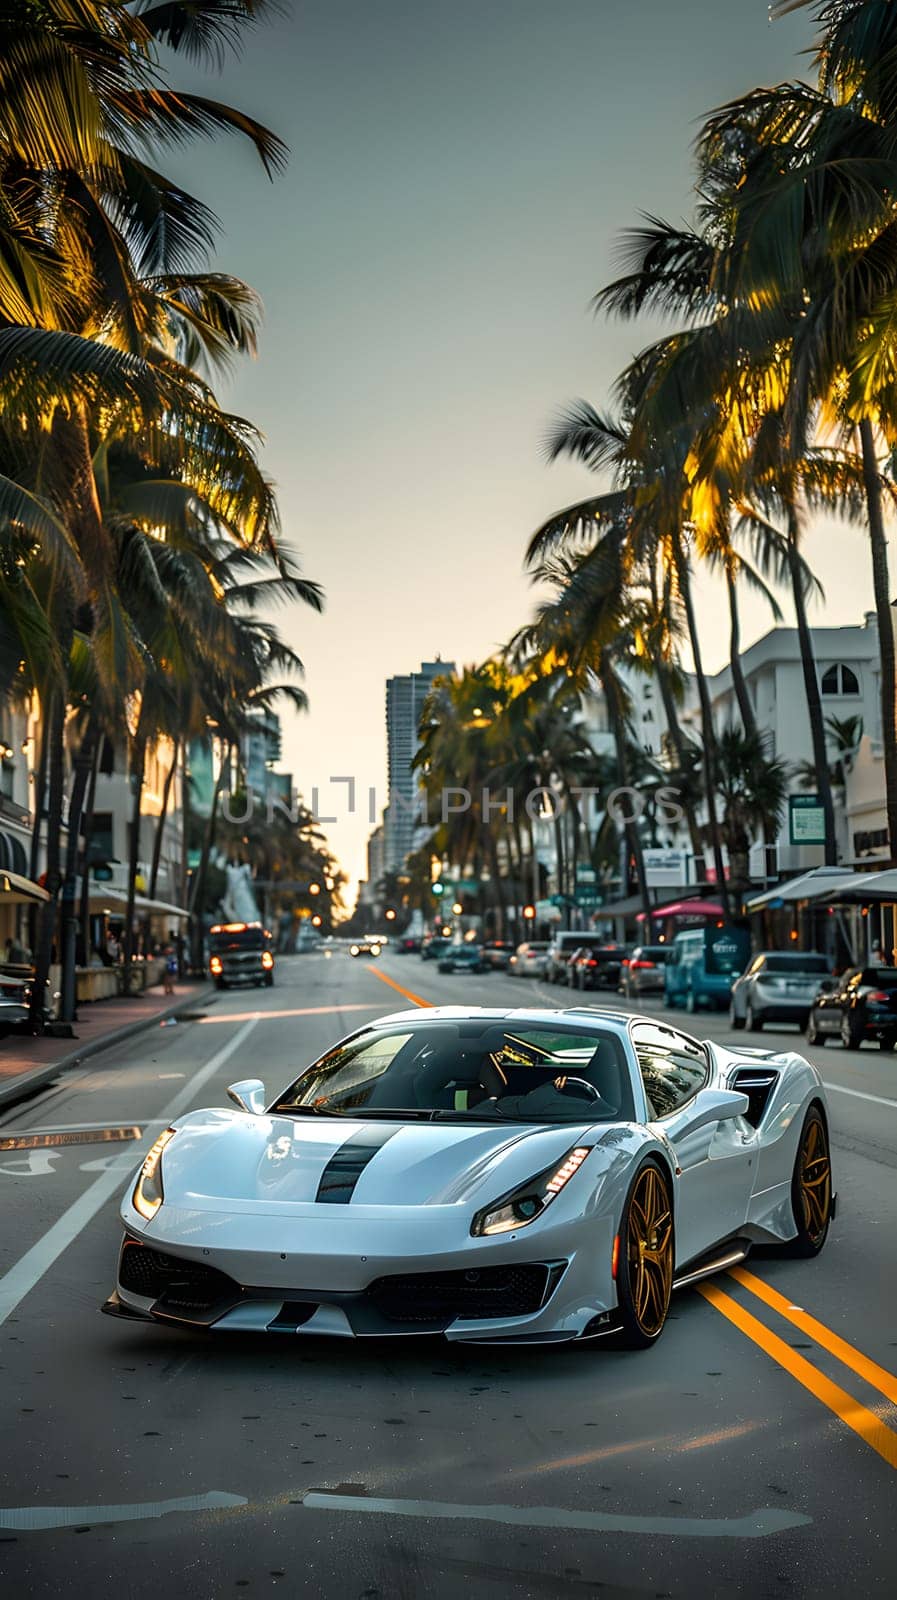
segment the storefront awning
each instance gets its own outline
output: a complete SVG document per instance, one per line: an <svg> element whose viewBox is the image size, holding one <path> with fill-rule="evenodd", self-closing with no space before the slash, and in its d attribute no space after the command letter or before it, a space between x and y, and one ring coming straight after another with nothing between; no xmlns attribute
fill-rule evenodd
<svg viewBox="0 0 897 1600"><path fill-rule="evenodd" d="M853 875L846 879L831 896L832 900L857 904L872 903L897 903L897 868L875 872L866 872Z"/></svg>
<svg viewBox="0 0 897 1600"><path fill-rule="evenodd" d="M658 907L651 912L652 919L659 919L689 915L703 917L718 917L722 915L722 906L720 902L701 899L679 900ZM643 920L645 914L640 911L638 920Z"/></svg>
<svg viewBox="0 0 897 1600"><path fill-rule="evenodd" d="M780 905L833 897L843 885L857 876L852 869L833 866L826 866L813 869L789 881L772 887L747 901L746 908L749 913L767 909L774 909Z"/></svg>
<svg viewBox="0 0 897 1600"><path fill-rule="evenodd" d="M119 888L106 887L101 884L93 884L90 891L89 908L92 913L107 912L117 917L123 915L127 908L127 893ZM135 898L135 913L142 917L150 915L162 915L185 920L190 914L188 910L168 903L146 897L138 894Z"/></svg>
<svg viewBox="0 0 897 1600"><path fill-rule="evenodd" d="M49 896L46 890L37 883L22 875L13 871L2 870L0 874L0 906L49 901Z"/></svg>

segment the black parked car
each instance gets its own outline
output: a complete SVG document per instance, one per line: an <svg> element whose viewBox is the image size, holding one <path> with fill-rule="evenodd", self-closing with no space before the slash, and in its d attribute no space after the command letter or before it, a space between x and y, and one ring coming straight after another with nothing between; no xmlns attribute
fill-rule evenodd
<svg viewBox="0 0 897 1600"><path fill-rule="evenodd" d="M812 1045L824 1045L830 1037L838 1037L845 1048L858 1048L865 1039L877 1039L882 1049L892 1051L897 1043L897 969L883 966L850 969L821 988L812 1005L806 1031L807 1041Z"/></svg>
<svg viewBox="0 0 897 1600"><path fill-rule="evenodd" d="M570 959L567 968L568 985L582 990L591 989L617 990L621 978L623 961L628 954L625 947L615 942L581 946Z"/></svg>

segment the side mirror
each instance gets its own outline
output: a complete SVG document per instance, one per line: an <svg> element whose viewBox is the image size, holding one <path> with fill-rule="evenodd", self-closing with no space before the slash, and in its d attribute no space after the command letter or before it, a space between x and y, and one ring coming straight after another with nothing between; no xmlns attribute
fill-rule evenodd
<svg viewBox="0 0 897 1600"><path fill-rule="evenodd" d="M678 1132L678 1137L692 1133L713 1123L734 1119L747 1114L750 1104L748 1096L738 1091L715 1089L704 1089L699 1092L685 1112L684 1120Z"/></svg>
<svg viewBox="0 0 897 1600"><path fill-rule="evenodd" d="M263 1113L265 1108L265 1088L263 1082L258 1079L251 1079L238 1082L229 1086L226 1091L228 1098L242 1110L250 1114L259 1115Z"/></svg>

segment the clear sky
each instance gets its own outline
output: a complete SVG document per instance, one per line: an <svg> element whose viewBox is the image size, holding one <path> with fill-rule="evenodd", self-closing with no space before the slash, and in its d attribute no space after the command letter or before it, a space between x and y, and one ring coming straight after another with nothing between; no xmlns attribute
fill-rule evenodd
<svg viewBox="0 0 897 1600"><path fill-rule="evenodd" d="M279 619L305 660L311 712L302 718L284 710L284 758L308 800L316 784L333 848L352 877L362 874L369 785L385 800L384 680L438 654L461 663L483 658L528 617L533 597L521 566L526 537L550 511L590 492L595 481L579 466L545 466L540 441L556 407L581 395L603 405L615 374L653 330L593 320L589 297L615 273L614 240L641 210L679 220L691 213L691 144L702 112L757 83L794 77L812 33L809 12L770 25L762 0L456 0L306 0L254 35L240 63L227 65L221 86L202 85L271 124L292 147L290 168L271 186L237 140L192 149L180 169L225 222L217 263L256 285L267 316L258 362L243 365L222 396L266 432L265 466L279 486L285 534L302 552L306 572L327 587L327 611L320 620L296 608ZM853 622L872 604L866 550L860 532L821 529L809 549L829 598L817 621ZM727 656L723 596L707 584L701 599L709 666ZM363 796L353 817L329 776L352 773ZM766 630L763 607L746 598L746 641ZM188 87L192 76L176 65L172 81Z"/></svg>

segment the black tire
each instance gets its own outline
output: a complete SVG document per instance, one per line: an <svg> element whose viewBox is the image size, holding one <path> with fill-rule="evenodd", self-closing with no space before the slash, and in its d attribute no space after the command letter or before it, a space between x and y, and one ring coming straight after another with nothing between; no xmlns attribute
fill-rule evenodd
<svg viewBox="0 0 897 1600"><path fill-rule="evenodd" d="M897 1046L897 1034L889 1033L881 1036L879 1042L881 1050L887 1052L893 1052Z"/></svg>
<svg viewBox="0 0 897 1600"><path fill-rule="evenodd" d="M849 1013L845 1013L842 1018L840 1032L842 1047L849 1049L859 1049L862 1043L863 1036L862 1031L857 1029L855 1025L851 1020Z"/></svg>
<svg viewBox="0 0 897 1600"><path fill-rule="evenodd" d="M745 1024L748 1031L754 1032L758 1032L762 1031L764 1025L763 1018L755 1013L752 1005L749 1000L746 1005Z"/></svg>
<svg viewBox="0 0 897 1600"><path fill-rule="evenodd" d="M816 1025L815 1013L811 1011L806 1028L806 1038L809 1045L815 1047L824 1047L828 1040L824 1034L820 1034Z"/></svg>
<svg viewBox="0 0 897 1600"><path fill-rule="evenodd" d="M274 976L273 972L269 972L265 978L265 986L269 988L273 987L274 981Z"/></svg>
<svg viewBox="0 0 897 1600"><path fill-rule="evenodd" d="M744 1030L745 1025L745 1018L738 1015L735 1009L734 1002L730 1002L729 1011L729 1022L732 1029L736 1031Z"/></svg>
<svg viewBox="0 0 897 1600"><path fill-rule="evenodd" d="M228 987L226 981L222 978L219 977L215 979L215 986L217 990L224 990Z"/></svg>
<svg viewBox="0 0 897 1600"><path fill-rule="evenodd" d="M638 1169L628 1190L621 1217L617 1258L617 1287L620 1328L615 1343L626 1349L645 1349L656 1343L663 1330L669 1306L673 1280L674 1248L671 1188L668 1176L657 1161L648 1158ZM639 1232L645 1232L640 1218L645 1217L647 1209L641 1199L644 1194L656 1196L657 1206L648 1218L649 1226L665 1221L662 1250L656 1252L658 1259L639 1248ZM645 1305L646 1274L649 1280L648 1291L650 1297Z"/></svg>
<svg viewBox="0 0 897 1600"><path fill-rule="evenodd" d="M789 1255L809 1259L819 1254L825 1244L831 1221L832 1195L831 1168L828 1131L824 1116L819 1106L812 1104L805 1117L794 1165L791 1188L792 1211L798 1235L787 1246Z"/></svg>

